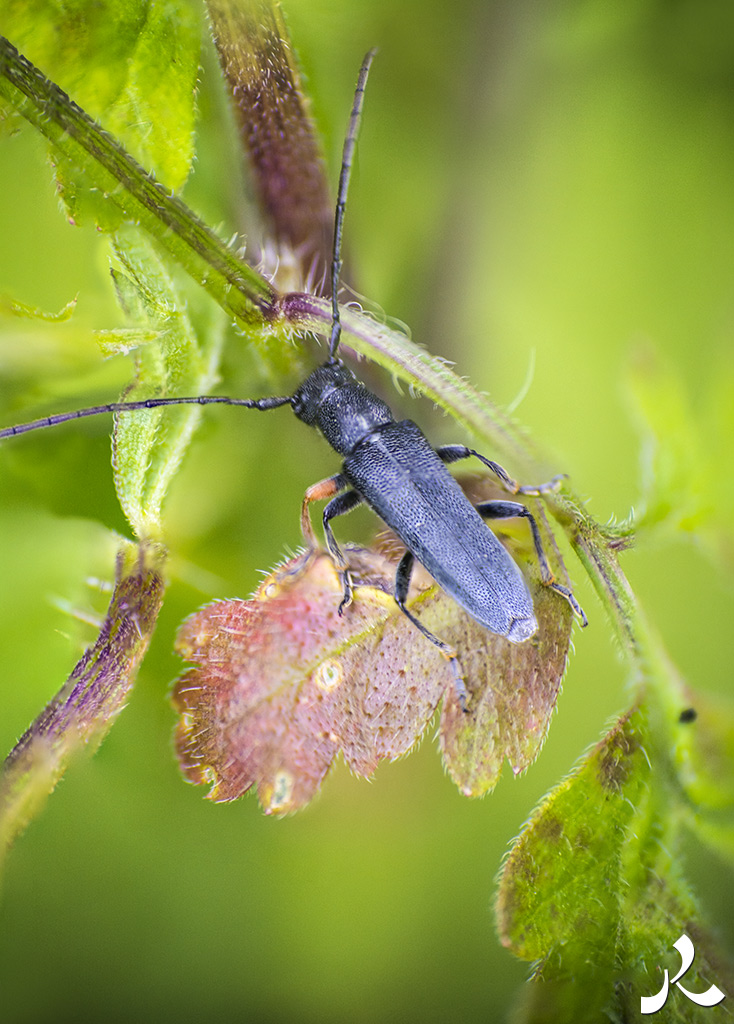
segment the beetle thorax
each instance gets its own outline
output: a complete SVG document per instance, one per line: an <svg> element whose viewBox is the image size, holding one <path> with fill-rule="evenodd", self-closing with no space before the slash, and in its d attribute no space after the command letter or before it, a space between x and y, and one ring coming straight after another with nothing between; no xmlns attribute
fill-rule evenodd
<svg viewBox="0 0 734 1024"><path fill-rule="evenodd" d="M388 406L358 381L351 372L339 361L325 363L312 372L295 393L292 400L292 407L297 417L307 424L317 427L331 446L341 455L347 456L361 440L379 426L393 421L392 413Z"/></svg>

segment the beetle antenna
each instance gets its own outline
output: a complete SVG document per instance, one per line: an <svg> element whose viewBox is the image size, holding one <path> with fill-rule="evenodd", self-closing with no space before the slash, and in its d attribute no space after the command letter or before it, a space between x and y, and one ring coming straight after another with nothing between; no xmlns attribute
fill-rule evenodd
<svg viewBox="0 0 734 1024"><path fill-rule="evenodd" d="M238 406L264 411L291 403L291 396L275 396L258 399L240 399L223 396L196 396L189 397L153 398L128 402L109 403L44 417L27 423L0 429L0 439L16 436L31 431L94 415L126 412L153 409L167 406L194 405L201 406L215 404Z"/></svg>
<svg viewBox="0 0 734 1024"><path fill-rule="evenodd" d="M346 201L355 147L360 124L366 83L372 61L377 52L377 48L373 48L365 55L360 69L347 131L344 143L338 189L334 226L331 272L332 326L329 347L329 362L335 362L341 334L341 325L338 301L339 278L342 265L341 254L342 233Z"/></svg>
<svg viewBox="0 0 734 1024"><path fill-rule="evenodd" d="M341 254L344 215L354 153L361 120L366 82L372 62L377 52L377 48L371 48L365 56L360 69L343 149L335 215L331 267L332 321L329 349L329 363L335 362L341 334L341 326L338 299L339 279L342 265ZM291 403L293 396L269 397L255 400L230 398L223 396L199 396L195 397L154 398L137 401L109 403L44 417L31 422L0 429L0 439L17 436L24 433L95 415L128 412L177 405L197 404L201 405L222 404L252 408L263 411Z"/></svg>

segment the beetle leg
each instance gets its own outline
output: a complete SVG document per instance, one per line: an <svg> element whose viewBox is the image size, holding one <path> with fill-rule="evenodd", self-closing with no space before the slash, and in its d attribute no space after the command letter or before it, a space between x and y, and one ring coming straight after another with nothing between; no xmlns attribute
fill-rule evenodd
<svg viewBox="0 0 734 1024"><path fill-rule="evenodd" d="M410 612L405 603L407 599L414 562L414 556L411 551L406 551L399 564L396 573L394 598L399 608L416 628L423 634L425 638L435 645L449 662L455 678L455 691L462 711L468 712L468 694L464 679L462 675L457 651L430 631Z"/></svg>
<svg viewBox="0 0 734 1024"><path fill-rule="evenodd" d="M475 506L478 513L485 519L502 519L518 517L526 518L529 522L533 537L534 545L539 564L543 584L558 593L565 598L581 621L582 626L587 626L587 618L570 589L556 581L547 559L538 526L535 518L526 506L516 502L500 501L485 501Z"/></svg>
<svg viewBox="0 0 734 1024"><path fill-rule="evenodd" d="M338 610L340 616L351 603L353 598L353 585L346 560L335 538L330 525L330 520L340 515L346 514L363 501L362 495L353 490L349 490L333 498L324 509L323 516L323 526L326 539L327 549L336 567L341 573L344 589L343 597Z"/></svg>
<svg viewBox="0 0 734 1024"><path fill-rule="evenodd" d="M491 470L499 480L502 485L509 493L522 495L537 496L556 490L566 474L557 475L547 482L539 485L522 486L507 473L501 465L485 457L475 450L462 445L453 444L440 447L435 451L444 463L449 464L470 457L475 457Z"/></svg>
<svg viewBox="0 0 734 1024"><path fill-rule="evenodd" d="M304 496L301 509L301 527L304 538L310 550L315 550L319 547L312 525L309 512L310 502L331 499L349 486L347 479L341 474L336 474L309 487Z"/></svg>

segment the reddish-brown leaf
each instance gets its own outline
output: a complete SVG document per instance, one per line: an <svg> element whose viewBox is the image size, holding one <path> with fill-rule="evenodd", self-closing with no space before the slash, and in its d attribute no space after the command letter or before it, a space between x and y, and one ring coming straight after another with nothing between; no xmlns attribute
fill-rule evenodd
<svg viewBox="0 0 734 1024"><path fill-rule="evenodd" d="M175 686L174 701L183 716L177 731L177 746L182 766L191 781L212 783L211 799L232 800L254 785L267 813L285 813L309 802L339 750L356 774L371 775L381 758L394 758L410 749L426 725L452 675L439 652L425 642L413 644L413 627L398 611L389 593L393 567L378 555L349 548L349 557L358 586L353 603L341 617L336 613L343 593L340 579L328 555L296 559L280 567L262 584L251 601L217 601L186 621L178 637L178 651L194 665Z"/></svg>
<svg viewBox="0 0 734 1024"><path fill-rule="evenodd" d="M540 626L538 635L520 646L486 632L425 576L420 577L410 605L428 628L457 647L470 696L468 711L461 711L450 665L399 611L393 599L395 564L377 552L348 548L348 557L356 585L354 602L341 617L336 613L343 593L340 578L327 554L301 556L279 567L248 601L219 601L202 609L183 624L177 650L193 665L175 686L174 703L182 715L175 739L182 768L192 782L211 784L210 799L233 800L255 785L266 813L287 813L309 802L339 751L355 774L369 776L381 760L395 758L411 749L430 720L442 695L447 692L441 723L441 747L450 773L465 794L478 795L495 785L506 756L516 773L533 761L543 741L558 692L568 647L571 614L564 600L540 584L536 570L529 573Z"/></svg>
<svg viewBox="0 0 734 1024"><path fill-rule="evenodd" d="M545 739L557 698L568 654L572 615L569 605L555 593L540 583L539 575L531 569L531 590L539 626L536 635L522 644L514 644L481 628L465 615L462 633L446 630L443 635L459 649L470 695L468 712L462 711L453 693L444 702L440 726L440 742L444 760L450 775L465 795L479 796L494 788L499 778L504 760L508 760L514 773L519 774L536 758Z"/></svg>

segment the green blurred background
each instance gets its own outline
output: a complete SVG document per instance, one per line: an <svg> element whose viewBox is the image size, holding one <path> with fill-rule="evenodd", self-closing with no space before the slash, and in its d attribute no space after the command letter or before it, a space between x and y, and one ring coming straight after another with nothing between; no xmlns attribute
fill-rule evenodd
<svg viewBox="0 0 734 1024"><path fill-rule="evenodd" d="M247 419L232 411L214 410L180 474L168 510L174 577L154 642L129 705L94 759L75 765L8 859L0 909L0 1020L19 1024L95 1020L377 1021L502 1020L528 971L498 945L491 910L496 869L529 812L627 703L627 677L601 609L577 562L567 562L591 627L575 637L575 650L547 743L537 764L481 802L463 799L444 775L433 738L400 763L382 766L370 785L337 766L314 805L284 822L265 819L253 799L216 807L180 778L170 744L174 718L166 694L181 665L170 651L178 623L211 596L246 596L281 555L299 545L298 506L305 486L335 470L334 454L287 415ZM531 386L515 413L558 471L568 471L597 519L623 518L638 499L640 447L623 388L624 371L637 345L652 343L687 382L695 415L704 410L711 381L731 352L734 321L734 8L717 0L546 3L445 0L288 0L286 10L334 181L357 67L366 48L377 45L346 226L354 277L372 307L409 324L413 338L447 359L503 406L514 402L534 365ZM86 578L110 579L113 547L105 527L126 531L112 491L107 422L90 422L7 443L0 454L0 750L7 751L59 686L93 633L58 607L102 611L107 600ZM30 321L2 318L0 398L2 425L115 396L130 372L124 358L101 364L91 330L121 323L107 272L107 242L91 228L72 229L58 210L43 142L27 127L0 140L0 292L53 311L79 293L76 317L53 330ZM689 543L670 541L633 550L623 559L630 581L692 686L728 694L734 653L734 594L729 576ZM187 198L206 218L233 231L241 183L210 46L201 82L199 160ZM731 950L734 945L734 898L730 876L714 858L691 844L685 860L704 909ZM233 336L222 390L246 396L276 390ZM413 403L382 380L383 395L432 429L436 442L462 439L424 403ZM354 515L339 535L366 537L371 519Z"/></svg>

